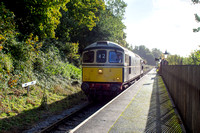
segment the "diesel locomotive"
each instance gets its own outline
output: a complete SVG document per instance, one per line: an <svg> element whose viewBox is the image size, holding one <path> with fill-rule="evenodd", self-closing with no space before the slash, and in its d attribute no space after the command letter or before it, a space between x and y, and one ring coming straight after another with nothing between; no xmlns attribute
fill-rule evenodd
<svg viewBox="0 0 200 133"><path fill-rule="evenodd" d="M83 52L82 57L82 83L81 88L88 97L90 99L96 99L99 97L106 96L115 95L121 92L125 87L138 78L143 74L143 68L144 62L140 56L121 46L113 42L107 41L100 41L92 44L86 47Z"/></svg>

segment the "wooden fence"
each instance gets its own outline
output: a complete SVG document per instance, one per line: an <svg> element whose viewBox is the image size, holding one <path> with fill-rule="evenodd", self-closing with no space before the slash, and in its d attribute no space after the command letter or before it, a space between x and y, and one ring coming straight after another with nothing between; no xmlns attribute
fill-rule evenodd
<svg viewBox="0 0 200 133"><path fill-rule="evenodd" d="M199 133L200 131L200 66L180 66L163 65L161 68L161 74L169 91L169 92L173 99L182 119L187 132Z"/></svg>

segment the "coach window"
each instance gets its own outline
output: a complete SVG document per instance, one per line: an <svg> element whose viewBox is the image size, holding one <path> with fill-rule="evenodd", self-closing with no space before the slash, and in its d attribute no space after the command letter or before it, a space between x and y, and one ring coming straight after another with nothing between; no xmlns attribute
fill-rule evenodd
<svg viewBox="0 0 200 133"><path fill-rule="evenodd" d="M112 63L122 63L123 59L123 56L121 52L111 51L109 53L109 62Z"/></svg>
<svg viewBox="0 0 200 133"><path fill-rule="evenodd" d="M128 65L129 63L129 55L126 54L125 57L125 61Z"/></svg>
<svg viewBox="0 0 200 133"><path fill-rule="evenodd" d="M83 63L93 63L94 61L94 51L88 51L90 52L85 52L83 55Z"/></svg>
<svg viewBox="0 0 200 133"><path fill-rule="evenodd" d="M98 50L97 53L96 59L97 63L105 63L106 61L106 57L107 53L106 55L106 50Z"/></svg>

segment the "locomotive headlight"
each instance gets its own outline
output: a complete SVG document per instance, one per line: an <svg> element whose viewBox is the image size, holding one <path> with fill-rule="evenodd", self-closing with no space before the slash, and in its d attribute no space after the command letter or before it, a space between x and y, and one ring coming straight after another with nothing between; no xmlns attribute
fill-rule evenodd
<svg viewBox="0 0 200 133"><path fill-rule="evenodd" d="M117 77L116 79L118 80L121 79Z"/></svg>
<svg viewBox="0 0 200 133"><path fill-rule="evenodd" d="M98 71L99 74L102 74L103 72L102 68L101 70L100 68Z"/></svg>

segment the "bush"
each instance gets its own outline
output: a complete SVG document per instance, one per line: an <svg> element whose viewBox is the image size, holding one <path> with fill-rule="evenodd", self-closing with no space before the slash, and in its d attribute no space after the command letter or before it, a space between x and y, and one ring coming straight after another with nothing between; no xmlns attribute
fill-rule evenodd
<svg viewBox="0 0 200 133"><path fill-rule="evenodd" d="M81 70L78 68L68 63L67 61L63 60L62 59L60 51L58 48L52 45L47 49L46 47L46 51L39 56L42 58L38 59L37 63L41 65L43 64L45 65L38 68L42 69L42 68L44 69L39 71L44 71L45 74L53 76L53 75L57 76L61 76L70 80L73 79L80 80Z"/></svg>
<svg viewBox="0 0 200 133"><path fill-rule="evenodd" d="M7 9L6 8L2 2L0 4L0 25L1 23L0 28L0 46L2 45L4 48L7 44L8 46L10 41L11 43L14 37L15 37L17 32L15 30L15 25L14 16L13 12L12 12Z"/></svg>
<svg viewBox="0 0 200 133"><path fill-rule="evenodd" d="M13 69L13 62L10 55L5 54L1 53L0 54L1 54L0 59L0 72L3 72L3 69L8 72L11 72Z"/></svg>

